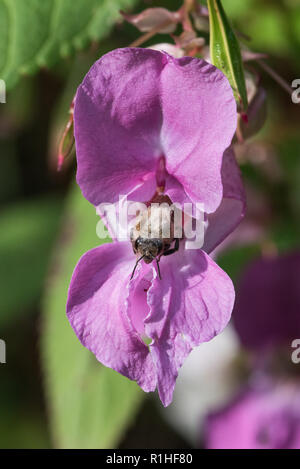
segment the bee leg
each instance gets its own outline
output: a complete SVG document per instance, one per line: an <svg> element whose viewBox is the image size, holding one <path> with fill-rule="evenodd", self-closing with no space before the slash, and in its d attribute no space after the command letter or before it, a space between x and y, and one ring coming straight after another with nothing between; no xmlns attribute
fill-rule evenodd
<svg viewBox="0 0 300 469"><path fill-rule="evenodd" d="M161 275L160 271L159 262L160 259L157 259L156 257L156 261L158 273L159 278L161 281Z"/></svg>
<svg viewBox="0 0 300 469"><path fill-rule="evenodd" d="M133 277L138 264L145 256L144 255L142 256L137 260L133 270L132 274L130 278L131 281Z"/></svg>
<svg viewBox="0 0 300 469"><path fill-rule="evenodd" d="M179 250L179 238L177 238L176 237L175 242L174 248L169 249L162 253L164 254L161 255L166 256L172 254Z"/></svg>

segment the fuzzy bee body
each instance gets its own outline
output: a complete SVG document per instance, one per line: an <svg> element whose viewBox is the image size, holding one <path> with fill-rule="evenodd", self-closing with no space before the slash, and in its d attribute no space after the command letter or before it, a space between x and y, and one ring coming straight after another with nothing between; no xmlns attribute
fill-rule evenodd
<svg viewBox="0 0 300 469"><path fill-rule="evenodd" d="M174 211L170 211L171 200L166 196L157 196L151 203L145 211L140 214L137 224L132 228L130 236L134 253L137 255L137 261L131 277L133 277L135 270L139 261L143 259L145 263L149 264L154 260L156 260L159 276L161 278L160 274L159 263L161 256L169 255L177 251L179 247L179 238L175 238L174 229ZM174 242L174 248L171 247Z"/></svg>

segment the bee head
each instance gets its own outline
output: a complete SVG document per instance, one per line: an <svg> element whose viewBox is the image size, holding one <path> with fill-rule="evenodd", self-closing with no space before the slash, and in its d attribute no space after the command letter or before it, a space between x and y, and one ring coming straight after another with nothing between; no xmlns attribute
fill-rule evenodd
<svg viewBox="0 0 300 469"><path fill-rule="evenodd" d="M163 248L163 244L161 239L157 238L155 238L151 239L138 237L136 241L135 242L135 250L142 256L144 260L147 264L152 262L157 256L159 254L160 254Z"/></svg>

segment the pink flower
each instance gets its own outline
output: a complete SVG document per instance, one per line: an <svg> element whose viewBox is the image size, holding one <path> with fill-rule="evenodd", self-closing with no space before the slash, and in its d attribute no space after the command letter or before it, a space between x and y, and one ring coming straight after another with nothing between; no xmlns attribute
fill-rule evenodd
<svg viewBox="0 0 300 469"><path fill-rule="evenodd" d="M167 406L171 401L178 369L193 347L211 339L223 329L229 320L234 300L234 291L232 283L228 276L201 250L182 250L176 255L172 255L161 262L161 281L157 276L152 264L141 264L136 276L130 281L134 260L131 246L127 243L116 242L111 244L105 244L86 253L81 259L74 272L70 286L67 308L69 320L82 344L93 352L99 361L135 381L147 392L152 391L157 387L162 401ZM151 343L148 347L143 340L144 336L151 339Z"/></svg>
<svg viewBox="0 0 300 469"><path fill-rule="evenodd" d="M233 316L235 328L245 351L251 352L249 374L247 380L238 396L222 409L210 414L207 419L205 428L207 448L256 449L260 448L271 449L300 449L300 383L296 368L298 363L293 362L293 340L299 338L300 330L299 312L300 302L299 286L300 262L300 252L292 252L272 258L255 259L247 268L240 279ZM298 352L296 348L296 356L298 359Z"/></svg>
<svg viewBox="0 0 300 469"><path fill-rule="evenodd" d="M206 448L211 449L300 449L300 408L299 385L291 384L275 384L271 382L262 386L259 382L247 388L227 407L210 415L206 424Z"/></svg>
<svg viewBox="0 0 300 469"><path fill-rule="evenodd" d="M272 351L280 347L287 348L287 355L290 355L290 345L293 339L300 337L300 292L299 287L300 265L300 253L296 251L272 258L263 258L254 260L247 268L240 279L236 302L233 314L233 321L240 340L244 347L255 352L261 357L264 352Z"/></svg>
<svg viewBox="0 0 300 469"><path fill-rule="evenodd" d="M70 286L67 307L68 318L82 344L93 352L99 361L135 381L147 392L157 389L164 405L170 404L179 367L192 348L211 339L225 327L230 317L234 300L234 291L231 280L207 255L240 221L244 210L244 195L239 173L232 150L225 151L230 144L236 125L236 106L228 81L220 71L201 60L187 57L176 59L164 53L145 49L118 49L104 56L91 68L77 92L74 117L78 169L77 180L85 197L96 206L102 203L117 203L121 193L131 200L149 201L159 185L173 202L202 202L208 221L203 250L186 250L183 243L178 252L161 260L161 281L153 264L140 263L134 278L130 280L135 258L130 244L117 242L100 246L86 253L75 268Z"/></svg>

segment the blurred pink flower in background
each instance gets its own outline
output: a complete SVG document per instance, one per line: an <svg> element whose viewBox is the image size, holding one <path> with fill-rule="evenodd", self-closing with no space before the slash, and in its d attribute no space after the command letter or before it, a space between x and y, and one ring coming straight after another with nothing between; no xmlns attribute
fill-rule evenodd
<svg viewBox="0 0 300 469"><path fill-rule="evenodd" d="M210 413L205 423L205 442L207 448L255 449L260 448L285 449L300 448L300 374L296 362L292 360L293 349L292 344L295 339L300 339L300 322L299 318L300 300L299 285L300 263L300 252L295 252L272 258L263 258L252 262L241 278L233 314L233 322L241 343L250 355L250 375L235 399L219 410Z"/></svg>
<svg viewBox="0 0 300 469"><path fill-rule="evenodd" d="M246 389L231 403L220 411L209 415L206 424L206 448L211 449L300 449L300 387L293 384L271 382L262 384L263 377Z"/></svg>
<svg viewBox="0 0 300 469"><path fill-rule="evenodd" d="M253 261L249 266L240 280L233 316L233 323L243 346L261 356L261 352L267 349L290 345L293 339L300 337L300 291L299 287L300 269L300 252L295 252L272 258L263 258Z"/></svg>

